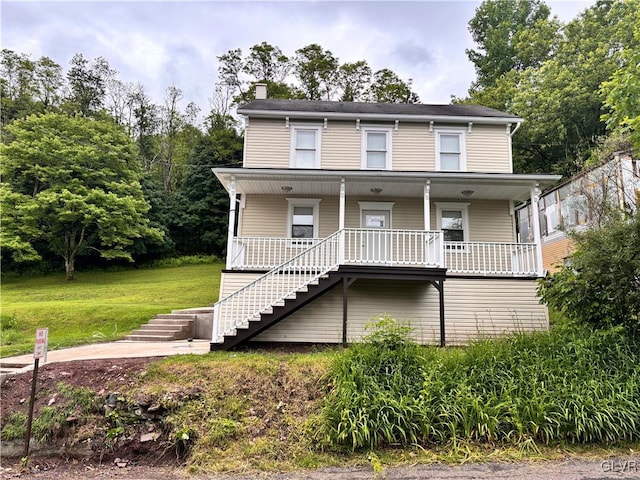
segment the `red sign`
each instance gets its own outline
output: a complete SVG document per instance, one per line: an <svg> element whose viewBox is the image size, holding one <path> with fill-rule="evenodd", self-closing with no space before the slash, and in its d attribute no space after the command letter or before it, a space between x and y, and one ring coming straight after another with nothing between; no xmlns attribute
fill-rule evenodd
<svg viewBox="0 0 640 480"><path fill-rule="evenodd" d="M44 358L46 362L46 360L48 341L48 328L38 328L36 331L36 335L34 353L34 359Z"/></svg>

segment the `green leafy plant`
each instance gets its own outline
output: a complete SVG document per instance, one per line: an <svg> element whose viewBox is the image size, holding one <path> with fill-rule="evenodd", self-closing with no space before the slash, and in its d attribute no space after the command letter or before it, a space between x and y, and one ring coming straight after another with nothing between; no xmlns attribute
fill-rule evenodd
<svg viewBox="0 0 640 480"><path fill-rule="evenodd" d="M601 228L593 229L572 235L576 242L576 248L569 265L564 266L556 273L540 282L538 292L545 303L561 312L570 319L577 321L584 321L598 328L606 328L616 325L622 325L632 334L640 334L640 213L636 213L630 220L618 219L609 222Z"/></svg>

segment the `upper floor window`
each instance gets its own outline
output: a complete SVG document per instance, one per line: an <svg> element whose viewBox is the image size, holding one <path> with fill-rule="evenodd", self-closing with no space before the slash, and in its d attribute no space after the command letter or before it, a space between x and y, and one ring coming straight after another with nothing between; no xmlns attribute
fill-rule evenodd
<svg viewBox="0 0 640 480"><path fill-rule="evenodd" d="M436 130L436 170L443 171L466 171L466 159L465 130L449 129Z"/></svg>
<svg viewBox="0 0 640 480"><path fill-rule="evenodd" d="M387 170L391 169L391 129L387 128L362 128L362 169Z"/></svg>
<svg viewBox="0 0 640 480"><path fill-rule="evenodd" d="M292 126L291 147L291 159L290 164L291 168L304 168L309 169L320 168L320 147L321 127L317 126Z"/></svg>

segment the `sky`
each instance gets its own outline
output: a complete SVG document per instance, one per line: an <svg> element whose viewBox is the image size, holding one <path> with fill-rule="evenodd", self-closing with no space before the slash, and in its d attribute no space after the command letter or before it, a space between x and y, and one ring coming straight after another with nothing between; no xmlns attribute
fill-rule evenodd
<svg viewBox="0 0 640 480"><path fill-rule="evenodd" d="M29 55L32 61L47 55L67 70L69 61L76 52L91 60L102 55L119 73L119 79L124 82L142 83L156 104L162 103L166 87L174 85L183 91L182 107L193 101L204 111L209 111L218 69L217 57L232 49L240 48L247 54L250 47L265 41L280 48L287 56L293 56L296 49L316 42L332 52L342 63L366 59L373 71L388 67L405 80L411 79L422 103L447 104L453 95L464 96L475 77L473 65L466 56L465 49L476 48L467 27L480 1L266 1L97 1L0 1L1 47ZM560 21L567 23L595 1L546 1Z"/></svg>

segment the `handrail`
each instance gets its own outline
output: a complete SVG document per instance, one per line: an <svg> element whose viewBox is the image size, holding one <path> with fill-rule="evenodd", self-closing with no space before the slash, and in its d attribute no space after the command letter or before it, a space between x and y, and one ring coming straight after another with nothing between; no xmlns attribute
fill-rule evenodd
<svg viewBox="0 0 640 480"><path fill-rule="evenodd" d="M338 231L254 280L242 288L221 300L214 305L214 320L212 338L213 343L221 343L225 335L231 334L234 330L248 326L248 322L255 319L259 319L260 314L333 269L337 268L339 263L339 256L338 239L344 235L343 231Z"/></svg>

